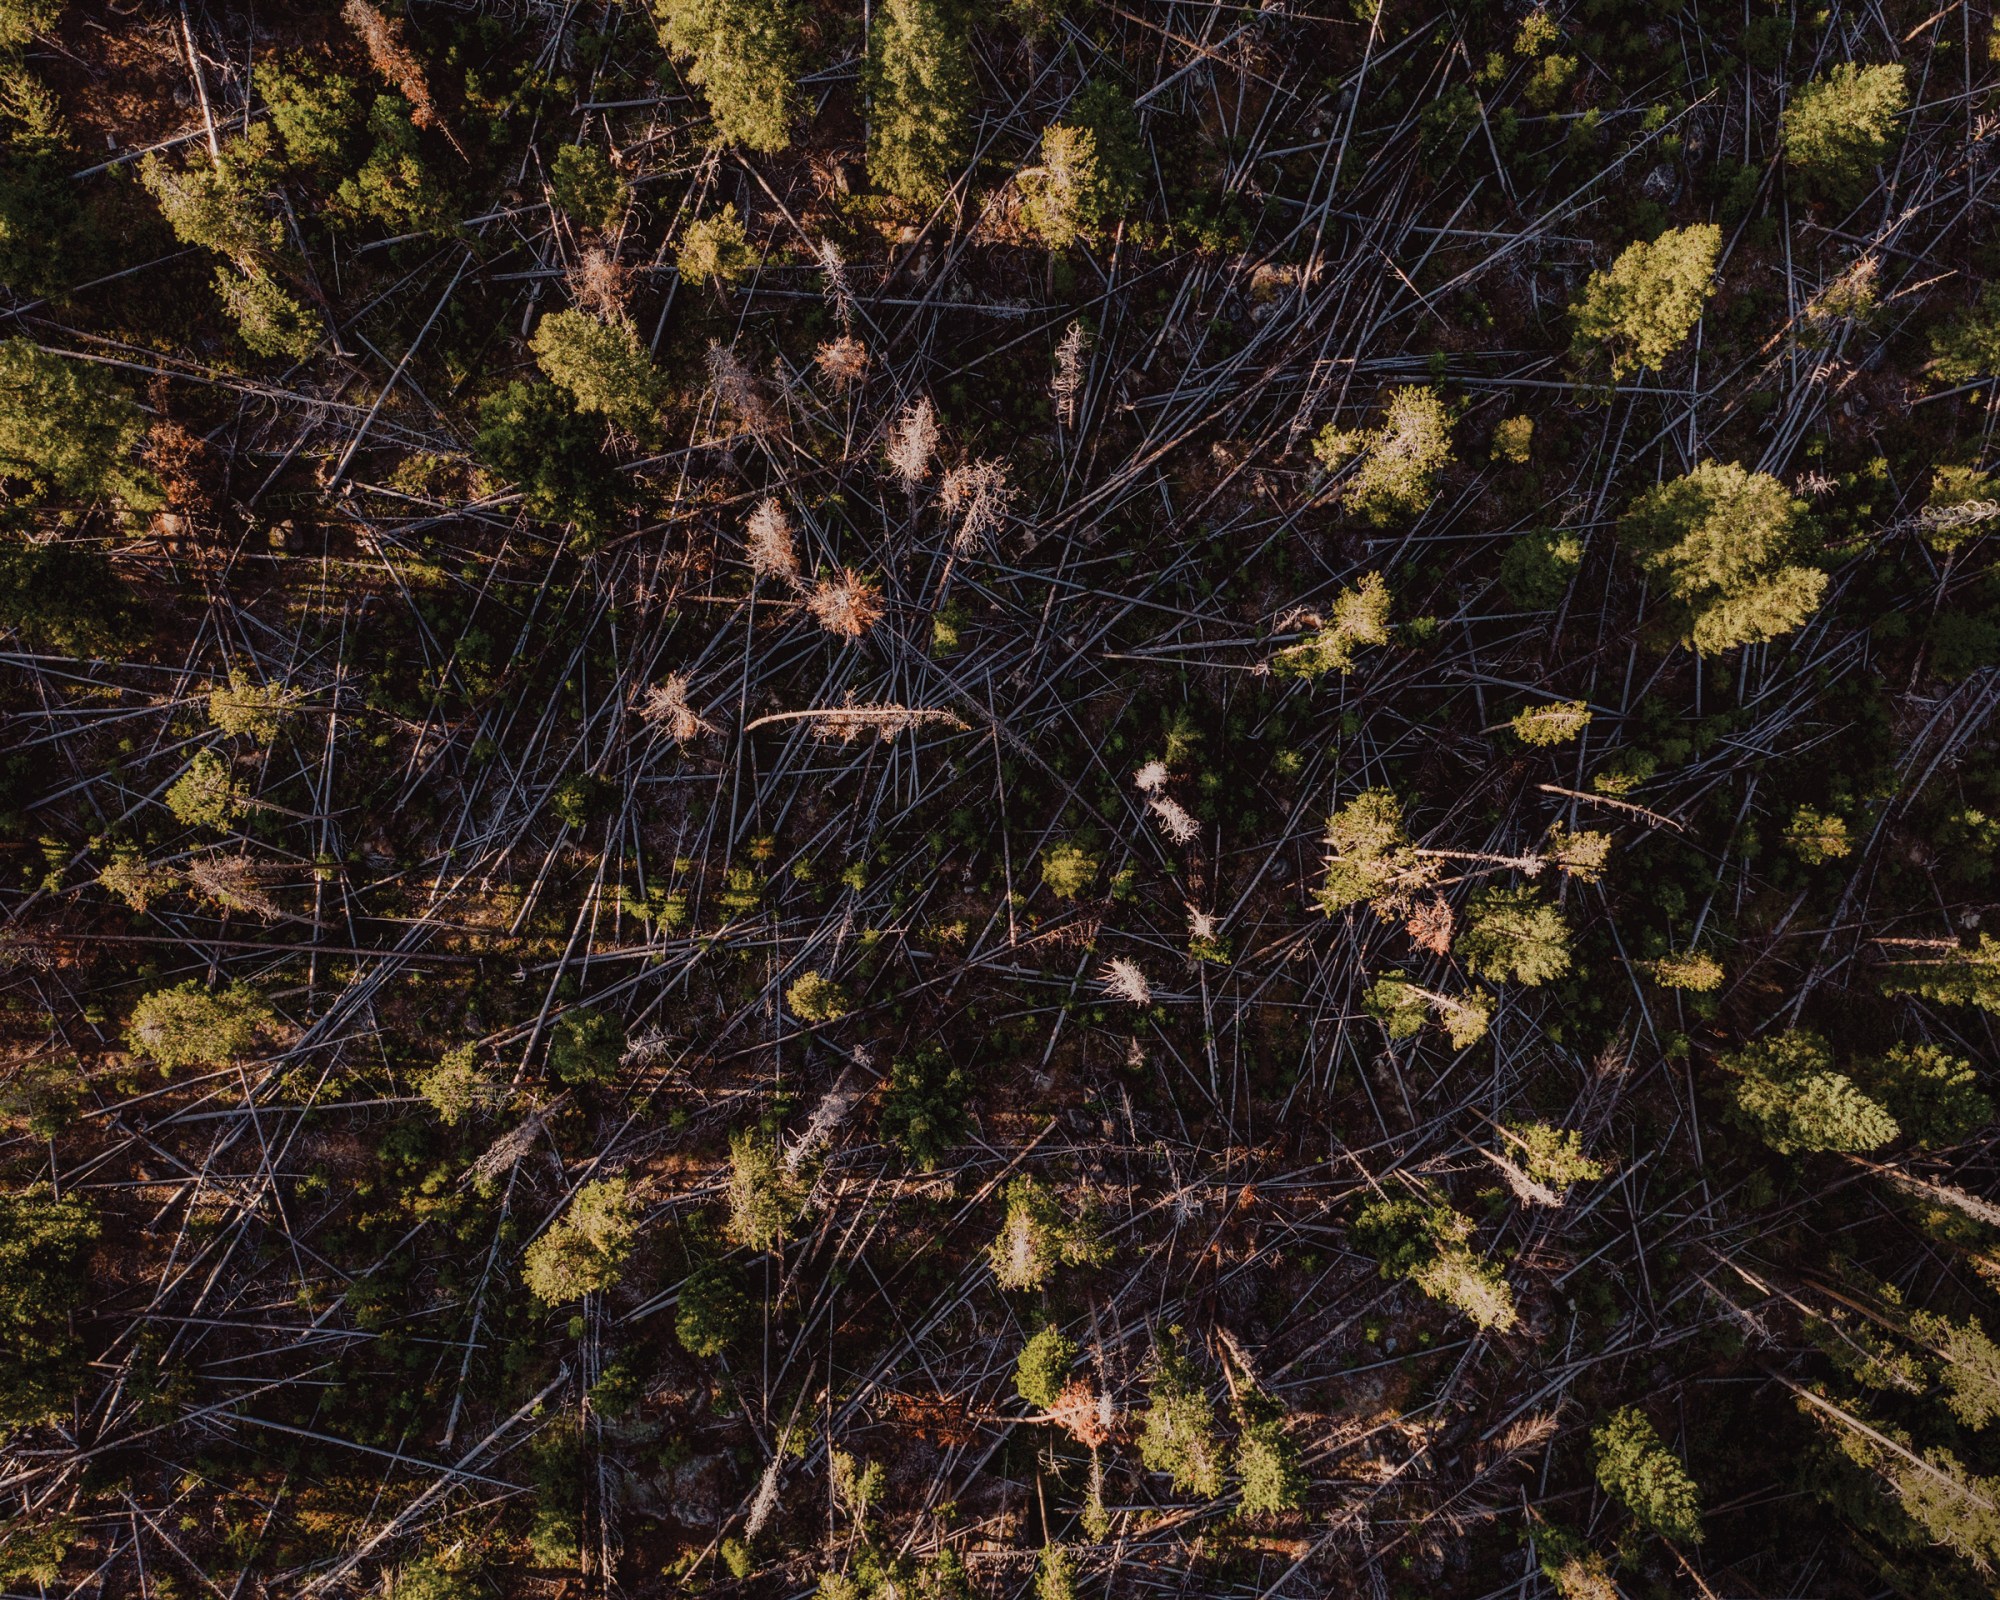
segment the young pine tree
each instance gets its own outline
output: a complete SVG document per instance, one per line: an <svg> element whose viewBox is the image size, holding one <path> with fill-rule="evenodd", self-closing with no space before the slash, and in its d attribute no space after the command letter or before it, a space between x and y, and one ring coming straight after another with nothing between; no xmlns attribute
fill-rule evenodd
<svg viewBox="0 0 2000 1600"><path fill-rule="evenodd" d="M1733 1092L1738 1112L1779 1154L1869 1151L1898 1140L1901 1131L1887 1109L1834 1067L1826 1041L1813 1034L1797 1030L1768 1036L1720 1058L1719 1065L1736 1079Z"/></svg>
<svg viewBox="0 0 2000 1600"><path fill-rule="evenodd" d="M637 1237L639 1222L624 1178L592 1182L579 1189L567 1212L528 1247L523 1259L523 1280L538 1300L554 1306L615 1285Z"/></svg>
<svg viewBox="0 0 2000 1600"><path fill-rule="evenodd" d="M1172 1329L1156 1345L1156 1370L1149 1386L1149 1402L1143 1419L1139 1445L1141 1460L1148 1471L1168 1474L1176 1491L1212 1498L1221 1492L1223 1475L1223 1447L1216 1430L1215 1410L1206 1393L1199 1370L1179 1349L1179 1329Z"/></svg>
<svg viewBox="0 0 2000 1600"><path fill-rule="evenodd" d="M1701 316L1721 247L1721 229L1710 223L1664 232L1654 243L1634 242L1606 269L1593 273L1573 311L1578 351L1586 357L1608 356L1610 376L1616 382L1643 368L1657 369L1686 341Z"/></svg>
<svg viewBox="0 0 2000 1600"><path fill-rule="evenodd" d="M1702 1538L1699 1490L1678 1459L1668 1451L1648 1418L1634 1406L1621 1409L1592 1431L1593 1463L1599 1485L1648 1528L1668 1539L1698 1543Z"/></svg>
<svg viewBox="0 0 2000 1600"><path fill-rule="evenodd" d="M103 369L44 352L25 338L0 341L0 477L15 479L39 492L74 501L116 500L138 510L151 510L163 503L157 482L132 460L146 438L146 424L137 406Z"/></svg>
<svg viewBox="0 0 2000 1600"><path fill-rule="evenodd" d="M1383 423L1374 429L1340 430L1329 424L1314 441L1313 453L1330 472L1354 460L1353 469L1337 496L1348 509L1381 527L1416 516L1432 499L1438 474L1451 463L1451 412L1442 394L1435 388L1410 386L1393 390L1386 399Z"/></svg>
<svg viewBox="0 0 2000 1600"><path fill-rule="evenodd" d="M1472 898L1466 929L1459 935L1455 948L1470 971L1481 977L1536 986L1567 974L1571 967L1570 932L1558 908L1540 899L1531 888L1483 888Z"/></svg>
<svg viewBox="0 0 2000 1600"><path fill-rule="evenodd" d="M1776 479L1731 463L1706 462L1679 478L1651 487L1636 498L1618 526L1620 538L1646 575L1665 585L1684 637L1703 655L1779 637L1800 628L1818 608L1827 584L1826 573L1805 563L1812 552L1813 528L1800 502Z"/></svg>
<svg viewBox="0 0 2000 1600"><path fill-rule="evenodd" d="M1039 1410L1048 1411L1055 1406L1069 1378L1069 1373L1078 1347L1053 1324L1048 1324L1030 1337L1021 1350L1016 1362L1016 1388L1021 1397Z"/></svg>
<svg viewBox="0 0 2000 1600"><path fill-rule="evenodd" d="M872 182L899 198L926 208L942 201L965 154L965 127L975 95L970 52L959 23L943 0L881 0L870 33L866 83L869 101L868 171Z"/></svg>
<svg viewBox="0 0 2000 1600"><path fill-rule="evenodd" d="M1019 174L1023 222L1051 249L1062 249L1079 237L1093 237L1109 227L1138 200L1142 150L1137 122L1130 104L1112 84L1096 79L1079 93L1060 121L1043 130L1039 164Z"/></svg>
<svg viewBox="0 0 2000 1600"><path fill-rule="evenodd" d="M69 1409L70 1397L85 1369L83 1348L73 1326L73 1314L82 1307L88 1287L85 1272L101 1227L90 1204L73 1194L59 1200L40 1187L0 1196L0 1335L8 1356L0 1365L0 1435Z"/></svg>
<svg viewBox="0 0 2000 1600"><path fill-rule="evenodd" d="M723 140L769 155L787 148L799 101L796 82L801 65L801 12L793 0L654 0L664 45L677 56L692 58L688 76L704 89L717 130Z"/></svg>
<svg viewBox="0 0 2000 1600"><path fill-rule="evenodd" d="M632 325L622 318L607 323L581 310L567 309L543 317L530 343L543 374L568 393L579 412L601 414L630 434L644 435L657 419L663 395L663 378Z"/></svg>
<svg viewBox="0 0 2000 1600"><path fill-rule="evenodd" d="M165 1074L189 1066L221 1067L250 1053L259 1034L272 1026L276 1017L270 1006L253 990L240 982L212 994L197 980L189 980L173 988L153 991L139 1000L132 1010L124 1035L132 1052L151 1058Z"/></svg>
<svg viewBox="0 0 2000 1600"><path fill-rule="evenodd" d="M760 1251L779 1247L798 1216L805 1197L774 1143L749 1129L732 1136L728 1196L730 1212L726 1230L734 1241Z"/></svg>
<svg viewBox="0 0 2000 1600"><path fill-rule="evenodd" d="M1797 91L1782 116L1782 133L1787 163L1811 187L1833 199L1844 199L1860 188L1891 148L1899 120L1909 105L1905 70L1899 63L1868 67L1843 62Z"/></svg>
<svg viewBox="0 0 2000 1600"><path fill-rule="evenodd" d="M1024 1175L1011 1179L1005 1192L1006 1206L1002 1227L986 1253L1000 1287L1012 1290L1032 1290L1044 1284L1060 1265L1097 1265L1109 1258L1110 1249L1101 1239L1096 1217L1088 1206L1073 1216L1066 1215L1056 1196L1037 1180Z"/></svg>
<svg viewBox="0 0 2000 1600"><path fill-rule="evenodd" d="M1411 1280L1426 1295L1461 1312L1483 1330L1509 1331L1519 1320L1511 1288L1498 1266L1479 1257L1470 1247L1476 1224L1447 1206L1428 1204L1413 1198L1381 1198L1365 1207L1355 1222L1356 1240L1377 1257L1384 1278Z"/></svg>

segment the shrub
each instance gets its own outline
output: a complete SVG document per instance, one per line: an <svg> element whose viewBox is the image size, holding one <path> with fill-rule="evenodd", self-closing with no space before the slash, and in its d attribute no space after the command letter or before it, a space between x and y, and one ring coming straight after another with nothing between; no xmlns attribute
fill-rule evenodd
<svg viewBox="0 0 2000 1600"><path fill-rule="evenodd" d="M1699 1490L1678 1459L1668 1452L1649 1420L1636 1407L1625 1407L1591 1431L1595 1475L1600 1486L1646 1526L1666 1538L1690 1542L1702 1541Z"/></svg>
<svg viewBox="0 0 2000 1600"><path fill-rule="evenodd" d="M552 1306L609 1288L617 1282L637 1236L639 1225L625 1178L588 1183L578 1190L567 1212L528 1247L523 1260L523 1281L537 1299Z"/></svg>
<svg viewBox="0 0 2000 1600"><path fill-rule="evenodd" d="M618 476L601 455L602 426L585 419L564 391L550 385L516 381L482 402L475 453L501 476L519 486L528 511L545 519L572 524L587 537L596 535L615 515L622 495Z"/></svg>
<svg viewBox="0 0 2000 1600"><path fill-rule="evenodd" d="M1148 1471L1168 1474L1176 1490L1212 1499L1222 1488L1222 1447L1216 1431L1214 1409L1205 1392L1198 1370L1180 1353L1177 1328L1164 1335L1156 1347L1156 1369L1150 1383L1139 1443L1141 1460Z"/></svg>
<svg viewBox="0 0 2000 1600"><path fill-rule="evenodd" d="M1713 291L1712 280L1721 245L1721 228L1710 223L1664 232L1654 243L1634 242L1608 269L1593 273L1572 313L1579 352L1608 354L1612 380L1619 380L1642 368L1658 369L1686 340L1700 318L1705 300Z"/></svg>
<svg viewBox="0 0 2000 1600"><path fill-rule="evenodd" d="M607 1083L617 1075L626 1047L626 1031L621 1020L612 1014L581 1007L566 1013L554 1027L548 1054L549 1068L558 1081L578 1087Z"/></svg>
<svg viewBox="0 0 2000 1600"><path fill-rule="evenodd" d="M131 1012L124 1035L132 1052L152 1058L165 1074L189 1066L221 1067L250 1053L259 1033L269 1029L276 1019L273 1010L256 992L240 981L219 992L210 992L194 979L173 988L153 991L140 999Z"/></svg>
<svg viewBox="0 0 2000 1600"><path fill-rule="evenodd" d="M166 791L165 799L170 812L185 826L225 830L247 809L246 791L231 778L229 763L216 752L205 750L197 753L182 774Z"/></svg>
<svg viewBox="0 0 2000 1600"><path fill-rule="evenodd" d="M816 971L808 971L786 989L785 996L787 1006L798 1019L809 1026L829 1024L847 1015L852 1007L849 997L837 982Z"/></svg>
<svg viewBox="0 0 2000 1600"><path fill-rule="evenodd" d="M116 500L141 511L155 509L164 502L153 476L131 462L146 436L145 420L129 396L101 369L44 352L23 338L0 340L0 475L27 483L40 492L81 500Z"/></svg>
<svg viewBox="0 0 2000 1600"><path fill-rule="evenodd" d="M13 1194L0 1193L0 1330L4 1330L7 1359L0 1363L0 1431L37 1423L66 1409L83 1370L83 1348L73 1329L73 1315L84 1303L88 1260L101 1228L91 1204L73 1194L59 1200L39 1185Z"/></svg>
<svg viewBox="0 0 2000 1600"><path fill-rule="evenodd" d="M467 1042L446 1053L434 1067L417 1080L418 1091L446 1126L455 1126L473 1112L490 1107L498 1098L498 1087L479 1065L476 1045Z"/></svg>
<svg viewBox="0 0 2000 1600"><path fill-rule="evenodd" d="M717 213L690 223L684 232L676 257L676 272L681 279L690 283L713 282L726 289L748 277L757 265L757 253L751 247L733 204L727 204Z"/></svg>
<svg viewBox="0 0 2000 1600"><path fill-rule="evenodd" d="M579 412L600 414L635 435L648 431L656 420L663 397L662 377L629 321L604 322L584 311L568 309L543 317L530 343L543 374L569 394Z"/></svg>
<svg viewBox="0 0 2000 1600"><path fill-rule="evenodd" d="M1450 411L1440 391L1427 387L1403 387L1389 392L1382 425L1372 430L1342 431L1329 424L1313 443L1314 455L1329 472L1352 460L1357 464L1336 496L1346 507L1375 525L1386 525L1422 512L1433 494L1437 475L1450 463Z"/></svg>
<svg viewBox="0 0 2000 1600"><path fill-rule="evenodd" d="M901 199L929 208L944 199L955 170L965 156L965 125L973 103L974 87L970 53L963 32L941 0L883 0L875 11L864 83L869 102L868 172L873 183Z"/></svg>
<svg viewBox="0 0 2000 1600"><path fill-rule="evenodd" d="M1732 464L1702 463L1687 475L1650 488L1637 497L1621 521L1619 535L1648 575L1662 581L1681 615L1684 632L1698 652L1706 654L1779 637L1800 627L1817 610L1827 582L1825 573L1803 564L1813 532L1802 501L1794 499L1777 479Z"/></svg>
<svg viewBox="0 0 2000 1600"><path fill-rule="evenodd" d="M113 655L130 644L141 614L110 562L101 552L59 540L53 543L0 548L0 627L10 628L28 648L81 657L99 657Z"/></svg>
<svg viewBox="0 0 2000 1600"><path fill-rule="evenodd" d="M726 1263L712 1262L697 1269L681 1287L676 1314L676 1335L681 1345L690 1353L703 1359L718 1356L741 1337L753 1314L752 1302L743 1288L739 1272Z"/></svg>
<svg viewBox="0 0 2000 1600"><path fill-rule="evenodd" d="M972 1084L966 1073L954 1065L942 1047L926 1043L910 1055L893 1058L880 1121L882 1136L920 1170L932 1171L964 1136L969 1124L965 1103Z"/></svg>
<svg viewBox="0 0 2000 1600"><path fill-rule="evenodd" d="M1737 1110L1779 1154L1832 1151L1867 1151L1893 1142L1900 1136L1896 1121L1881 1104L1864 1093L1848 1076L1832 1069L1832 1057L1824 1041L1808 1032L1792 1031L1756 1041L1720 1059L1719 1064L1736 1078L1734 1093Z"/></svg>
<svg viewBox="0 0 2000 1600"><path fill-rule="evenodd" d="M1058 898L1079 899L1089 888L1099 869L1099 861L1076 844L1067 842L1054 845L1044 851L1040 859L1041 880Z"/></svg>
<svg viewBox="0 0 2000 1600"><path fill-rule="evenodd" d="M1457 950L1469 969L1478 976L1536 986L1569 972L1571 965L1569 930L1558 908L1541 901L1530 888L1489 887L1473 895L1466 928L1457 941Z"/></svg>
<svg viewBox="0 0 2000 1600"><path fill-rule="evenodd" d="M1909 107L1905 70L1899 63L1863 68L1852 62L1839 64L1797 91L1782 115L1782 134L1787 162L1814 186L1836 198L1850 195L1864 182L1890 149L1898 120Z"/></svg>
<svg viewBox="0 0 2000 1600"><path fill-rule="evenodd" d="M730 1138L731 1162L727 1189L730 1212L727 1227L731 1239L752 1249L769 1250L781 1244L805 1200L799 1185L773 1143L746 1129Z"/></svg>
<svg viewBox="0 0 2000 1600"><path fill-rule="evenodd" d="M1052 1324L1042 1328L1024 1344L1016 1362L1016 1390L1023 1399L1040 1411L1049 1411L1054 1407L1069 1379L1069 1372L1079 1347Z"/></svg>
<svg viewBox="0 0 2000 1600"><path fill-rule="evenodd" d="M793 0L654 0L664 45L676 55L693 58L688 76L705 90L716 126L723 139L760 153L774 153L787 147L798 101L797 82L802 54L798 40L803 20Z"/></svg>
<svg viewBox="0 0 2000 1600"><path fill-rule="evenodd" d="M558 206L575 224L606 229L615 227L624 210L630 190L605 151L594 146L564 144L556 153L549 180Z"/></svg>

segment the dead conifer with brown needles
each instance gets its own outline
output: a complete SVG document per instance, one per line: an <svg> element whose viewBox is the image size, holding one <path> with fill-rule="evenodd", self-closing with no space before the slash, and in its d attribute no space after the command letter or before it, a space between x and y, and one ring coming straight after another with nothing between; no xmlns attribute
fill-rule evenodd
<svg viewBox="0 0 2000 1600"><path fill-rule="evenodd" d="M845 566L832 576L820 578L806 602L811 614L826 631L850 639L859 639L882 618L886 607L875 582L855 569Z"/></svg>

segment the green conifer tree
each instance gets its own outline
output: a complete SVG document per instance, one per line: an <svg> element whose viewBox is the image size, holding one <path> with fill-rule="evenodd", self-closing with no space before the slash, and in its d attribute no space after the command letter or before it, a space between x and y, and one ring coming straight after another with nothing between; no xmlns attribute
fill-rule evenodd
<svg viewBox="0 0 2000 1600"><path fill-rule="evenodd" d="M680 1290L676 1315L676 1337L683 1347L697 1357L712 1358L721 1354L749 1328L754 1308L742 1285L741 1273L728 1263L711 1262L692 1272Z"/></svg>
<svg viewBox="0 0 2000 1600"><path fill-rule="evenodd" d="M1156 1369L1150 1383L1139 1443L1141 1459L1147 1470L1167 1474L1177 1491L1213 1498L1221 1492L1223 1476L1223 1448L1216 1429L1215 1412L1196 1367L1180 1350L1179 1329L1171 1329L1156 1344Z"/></svg>
<svg viewBox="0 0 2000 1600"><path fill-rule="evenodd" d="M1666 1538L1690 1543L1703 1539L1699 1490L1678 1459L1667 1450L1649 1419L1634 1406L1621 1409L1592 1431L1593 1460L1598 1483L1648 1528Z"/></svg>
<svg viewBox="0 0 2000 1600"><path fill-rule="evenodd" d="M870 37L866 80L869 106L868 168L871 181L899 198L926 208L943 200L959 164L965 159L965 126L973 103L974 85L970 53L961 28L944 0L883 0L876 10Z"/></svg>
<svg viewBox="0 0 2000 1600"><path fill-rule="evenodd" d="M567 392L580 412L601 414L631 434L649 433L657 419L663 396L663 379L635 329L626 319L606 322L578 309L557 311L542 319L530 343L541 369L550 380Z"/></svg>
<svg viewBox="0 0 2000 1600"><path fill-rule="evenodd" d="M1329 424L1313 443L1314 455L1330 472L1354 460L1355 467L1338 492L1341 503L1373 524L1384 526L1418 515L1432 499L1438 474L1451 463L1451 412L1442 394L1435 388L1408 386L1391 391L1385 402L1383 423L1374 429L1340 430Z"/></svg>
<svg viewBox="0 0 2000 1600"><path fill-rule="evenodd" d="M1896 1141L1900 1132L1892 1115L1844 1074L1833 1069L1832 1055L1823 1039L1806 1032L1794 1031L1766 1037L1720 1059L1720 1065L1737 1079L1733 1091L1738 1111L1779 1154L1832 1151L1868 1151Z"/></svg>
<svg viewBox="0 0 2000 1600"><path fill-rule="evenodd" d="M1027 1340L1016 1360L1016 1388L1021 1397L1039 1410L1047 1411L1054 1407L1066 1383L1078 1347L1054 1325L1049 1323Z"/></svg>
<svg viewBox="0 0 2000 1600"><path fill-rule="evenodd" d="M1712 288L1712 280L1721 245L1721 228L1710 223L1664 232L1654 243L1639 241L1626 248L1610 268L1593 273L1573 311L1578 349L1585 356L1608 355L1610 375L1615 382L1643 368L1658 369L1691 335Z"/></svg>
<svg viewBox="0 0 2000 1600"><path fill-rule="evenodd" d="M146 438L146 423L134 402L102 369L44 352L24 338L0 340L0 475L29 485L37 492L77 500L116 500L138 510L151 510L163 503L158 484L133 459Z"/></svg>
<svg viewBox="0 0 2000 1600"><path fill-rule="evenodd" d="M523 1257L523 1281L537 1299L554 1306L615 1285L636 1239L639 1223L625 1178L594 1181L579 1188L567 1211L529 1246Z"/></svg>
<svg viewBox="0 0 2000 1600"><path fill-rule="evenodd" d="M1835 199L1853 194L1891 149L1898 122L1909 106L1905 69L1899 63L1867 67L1842 62L1797 91L1782 116L1782 135L1787 163L1813 186Z"/></svg>
<svg viewBox="0 0 2000 1600"><path fill-rule="evenodd" d="M1826 573L1804 563L1811 553L1813 529L1802 502L1794 499L1777 479L1735 465L1708 462L1679 478L1653 486L1637 497L1620 523L1620 537L1643 571L1664 584L1685 635L1703 655L1779 637L1800 627L1818 608L1827 583Z"/></svg>
<svg viewBox="0 0 2000 1600"><path fill-rule="evenodd" d="M101 1229L92 1206L74 1193L59 1200L40 1186L0 1195L0 1335L7 1356L0 1364L0 1434L68 1410L71 1395L84 1372L83 1351L72 1314L84 1305L88 1261Z"/></svg>
<svg viewBox="0 0 2000 1600"><path fill-rule="evenodd" d="M631 190L605 151L600 147L566 144L557 151L550 172L550 184L560 208L576 225L611 230L622 216Z"/></svg>
<svg viewBox="0 0 2000 1600"><path fill-rule="evenodd" d="M727 1190L730 1209L727 1229L732 1240L764 1252L780 1246L799 1214L805 1195L774 1143L749 1129L730 1138L730 1171Z"/></svg>
<svg viewBox="0 0 2000 1600"><path fill-rule="evenodd" d="M2000 941L1990 934L1981 933L1975 946L1942 948L1906 956L1892 966L1883 988L1888 994L1914 994L1946 1004L1971 1005L2000 1016Z"/></svg>
<svg viewBox="0 0 2000 1600"><path fill-rule="evenodd" d="M130 1050L156 1061L163 1074L191 1066L221 1067L250 1053L259 1034L269 1029L276 1019L272 1009L256 992L240 981L219 992L211 992L195 979L172 988L153 991L137 1001L124 1032Z"/></svg>
<svg viewBox="0 0 2000 1600"><path fill-rule="evenodd" d="M676 55L693 58L688 76L704 89L717 130L723 139L759 153L774 153L787 148L798 107L797 78L800 72L802 15L794 0L654 0L664 45Z"/></svg>
<svg viewBox="0 0 2000 1600"><path fill-rule="evenodd" d="M966 1134L969 1123L965 1102L972 1086L969 1078L936 1043L928 1043L892 1059L888 1085L884 1095L879 1124L882 1136L920 1170L933 1171Z"/></svg>
<svg viewBox="0 0 2000 1600"><path fill-rule="evenodd" d="M1454 946L1469 970L1481 977L1536 986L1567 974L1571 967L1570 934L1559 908L1540 900L1531 888L1494 886L1480 890L1471 901L1465 928Z"/></svg>

